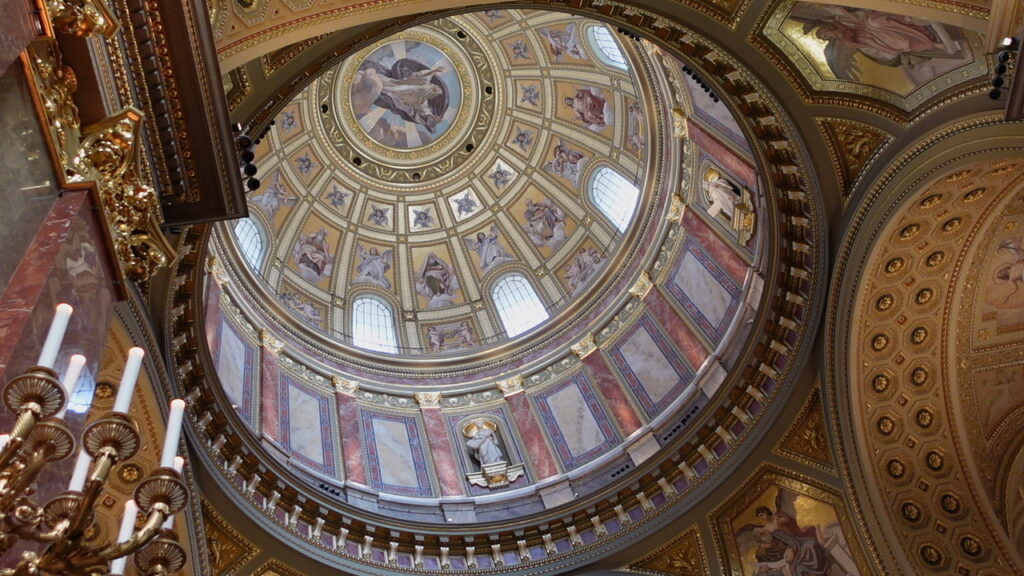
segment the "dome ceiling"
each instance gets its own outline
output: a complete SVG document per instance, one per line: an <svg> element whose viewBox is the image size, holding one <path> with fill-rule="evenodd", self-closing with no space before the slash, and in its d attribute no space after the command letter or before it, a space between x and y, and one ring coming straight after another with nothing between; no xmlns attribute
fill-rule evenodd
<svg viewBox="0 0 1024 576"><path fill-rule="evenodd" d="M577 299L609 296L597 279L614 280L625 238L642 233L633 226L657 199L650 192L612 206L624 214L613 222L588 196L588 189L599 173L619 176L614 185L637 194L653 176L648 158L642 88L627 65L616 66L599 49L594 34L604 34L614 53L620 49L601 24L558 13L488 11L421 25L375 43L323 74L283 109L256 151L262 187L250 195L250 212L266 232L269 256L259 264L257 290L277 296L279 313L290 315L302 336L325 344L352 344L353 303L361 297L373 297L392 314L396 332L393 347L362 344L400 356L466 356L509 341L492 294L499 279L515 274L529 282L550 320L581 316Z"/></svg>

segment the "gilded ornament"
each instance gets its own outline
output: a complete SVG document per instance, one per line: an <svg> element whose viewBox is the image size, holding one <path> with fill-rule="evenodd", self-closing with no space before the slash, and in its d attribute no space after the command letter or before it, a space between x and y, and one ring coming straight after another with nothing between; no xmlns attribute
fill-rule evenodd
<svg viewBox="0 0 1024 576"><path fill-rule="evenodd" d="M912 502L906 502L902 504L900 511L905 520L911 523L915 523L921 520L922 513L918 505Z"/></svg>
<svg viewBox="0 0 1024 576"><path fill-rule="evenodd" d="M920 225L916 223L913 223L906 226L901 230L899 235L901 239L908 239L912 238L918 234L920 230Z"/></svg>
<svg viewBox="0 0 1024 576"><path fill-rule="evenodd" d="M967 203L973 202L981 198L985 194L986 188L984 187L978 187L966 193L963 197L963 201Z"/></svg>
<svg viewBox="0 0 1024 576"><path fill-rule="evenodd" d="M517 375L510 378L496 382L496 386L503 395L508 396L515 393L523 391L523 378L521 375Z"/></svg>
<svg viewBox="0 0 1024 576"><path fill-rule="evenodd" d="M888 346L889 340L888 336L881 334L877 334L872 338L871 345L872 349L876 351L882 351Z"/></svg>
<svg viewBox="0 0 1024 576"><path fill-rule="evenodd" d="M944 493L940 499L940 503L944 511L950 514L957 514L962 510L960 499L955 495L951 493Z"/></svg>
<svg viewBox="0 0 1024 576"><path fill-rule="evenodd" d="M920 556L925 563L931 566L938 566L943 560L943 556L939 550L932 545L926 544L920 548L919 552Z"/></svg>
<svg viewBox="0 0 1024 576"><path fill-rule="evenodd" d="M924 343L927 339L928 333L927 329L923 327L916 327L911 333L911 341L915 344L920 344Z"/></svg>
<svg viewBox="0 0 1024 576"><path fill-rule="evenodd" d="M952 232L956 230L960 227L962 223L962 219L958 217L954 217L946 221L942 226L943 231L947 233Z"/></svg>
<svg viewBox="0 0 1024 576"><path fill-rule="evenodd" d="M889 387L891 382L889 378L885 375L879 374L873 378L872 382L872 386L875 392L882 393L886 391Z"/></svg>
<svg viewBox="0 0 1024 576"><path fill-rule="evenodd" d="M917 385L921 385L928 381L928 372L926 368L922 367L917 367L912 371L911 376L911 380L913 384Z"/></svg>
<svg viewBox="0 0 1024 576"><path fill-rule="evenodd" d="M929 428L933 422L933 415L931 411L927 409L922 409L917 412L916 417L916 421L918 425L922 428Z"/></svg>
<svg viewBox="0 0 1024 576"><path fill-rule="evenodd" d="M877 427L880 433L887 436L892 434L895 429L895 423L893 419L887 416L884 416L879 419L877 423Z"/></svg>
<svg viewBox="0 0 1024 576"><path fill-rule="evenodd" d="M925 262L926 266L930 267L934 267L940 264L944 259L945 254L941 251L937 251L932 253L927 257Z"/></svg>
<svg viewBox="0 0 1024 576"><path fill-rule="evenodd" d="M982 547L980 542L972 536L968 535L961 538L960 543L961 550L969 556L974 557L980 556L982 552Z"/></svg>
<svg viewBox="0 0 1024 576"><path fill-rule="evenodd" d="M95 395L101 399L105 399L112 398L115 393L115 387L111 383L105 382L98 382L96 388Z"/></svg>
<svg viewBox="0 0 1024 576"><path fill-rule="evenodd" d="M927 453L925 460L927 467L933 471L939 471L943 468L944 464L944 459L941 454L935 451L931 451Z"/></svg>
<svg viewBox="0 0 1024 576"><path fill-rule="evenodd" d="M275 337L266 329L261 329L259 333L261 346L267 350L272 355L277 356L283 350L285 343Z"/></svg>
<svg viewBox="0 0 1024 576"><path fill-rule="evenodd" d="M885 267L885 271L890 274L897 272L903 268L905 264L904 258L900 257L896 257L887 262Z"/></svg>
<svg viewBox="0 0 1024 576"><path fill-rule="evenodd" d="M925 288L920 289L915 297L916 304L923 305L931 301L934 295L934 291L930 288Z"/></svg>
<svg viewBox="0 0 1024 576"><path fill-rule="evenodd" d="M53 27L57 32L82 37L101 35L108 38L112 37L120 25L113 12L104 0L46 0L46 10Z"/></svg>
<svg viewBox="0 0 1024 576"><path fill-rule="evenodd" d="M415 398L417 402L422 408L435 407L440 407L441 395L439 392L415 392Z"/></svg>
<svg viewBox="0 0 1024 576"><path fill-rule="evenodd" d="M942 198L942 194L933 194L926 197L920 201L919 206L926 209L933 207L937 205L941 202Z"/></svg>
<svg viewBox="0 0 1024 576"><path fill-rule="evenodd" d="M133 463L128 463L120 467L118 474L119 478L123 481L130 484L135 483L141 476L141 470L139 466Z"/></svg>
<svg viewBox="0 0 1024 576"><path fill-rule="evenodd" d="M653 286L653 283L647 271L645 270L636 281L629 291L631 295L642 300L649 292Z"/></svg>
<svg viewBox="0 0 1024 576"><path fill-rule="evenodd" d="M598 349L598 347L595 341L593 334L588 333L585 337L578 342L570 347L571 351L581 359L586 357Z"/></svg>
<svg viewBox="0 0 1024 576"><path fill-rule="evenodd" d="M895 301L892 295L888 294L884 294L876 300L876 309L880 311L886 311L891 308Z"/></svg>

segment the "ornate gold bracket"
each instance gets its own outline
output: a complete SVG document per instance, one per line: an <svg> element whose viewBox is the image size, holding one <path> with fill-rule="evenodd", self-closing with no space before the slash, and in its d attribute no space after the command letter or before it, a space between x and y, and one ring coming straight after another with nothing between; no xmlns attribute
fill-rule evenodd
<svg viewBox="0 0 1024 576"><path fill-rule="evenodd" d="M141 179L138 166L143 114L135 108L128 108L82 130L72 95L77 88L77 79L73 71L63 64L58 44L54 38L45 37L33 42L22 57L32 80L41 120L48 129L48 144L63 188L92 188L103 211L105 227L111 239L110 246L116 256L119 279L135 281L145 287L147 280L176 256L174 250L160 229L161 215L157 192Z"/></svg>
<svg viewBox="0 0 1024 576"><path fill-rule="evenodd" d="M120 25L115 15L104 0L47 0L44 4L48 17L54 31L61 33L82 37L101 35L109 38L117 31Z"/></svg>

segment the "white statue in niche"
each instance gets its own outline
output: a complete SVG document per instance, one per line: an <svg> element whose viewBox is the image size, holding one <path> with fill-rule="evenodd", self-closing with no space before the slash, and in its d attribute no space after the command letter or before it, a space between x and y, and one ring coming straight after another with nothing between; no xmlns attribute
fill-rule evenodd
<svg viewBox="0 0 1024 576"><path fill-rule="evenodd" d="M522 475L524 471L523 464L510 465L506 460L500 446L497 423L491 419L483 417L477 417L469 420L462 428L462 433L467 439L467 446L481 466L481 470L477 472L471 472L466 476L472 484L490 488L496 488L508 486Z"/></svg>
<svg viewBox="0 0 1024 576"><path fill-rule="evenodd" d="M710 216L725 219L737 233L740 244L746 245L754 233L756 216L754 210L750 191L745 188L741 190L733 183L728 180L714 167L709 167L704 171L703 186L705 198L709 204L707 212Z"/></svg>

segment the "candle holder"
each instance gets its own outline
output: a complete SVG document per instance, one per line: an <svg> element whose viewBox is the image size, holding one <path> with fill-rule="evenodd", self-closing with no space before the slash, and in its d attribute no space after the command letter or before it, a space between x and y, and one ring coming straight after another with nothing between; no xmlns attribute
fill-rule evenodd
<svg viewBox="0 0 1024 576"><path fill-rule="evenodd" d="M90 424L82 435L82 448L92 460L91 470L81 490L68 490L40 506L35 502L33 485L41 470L49 463L64 460L75 452L75 440L62 418L56 417L66 405L68 394L51 368L35 366L9 382L3 389L3 400L7 407L18 415L8 442L0 452L0 554L7 552L19 539L47 544L43 552L25 552L15 568L0 570L0 576L93 576L110 573L112 560L135 554L134 562L140 574L162 576L180 571L187 558L174 530L163 528L168 518L184 509L188 501L188 492L179 471L172 467L153 470L136 488L134 498L146 521L124 541L97 545L85 542L85 536L94 519L93 510L114 465L135 457L141 446L141 438L135 423L124 413L112 412Z"/></svg>

